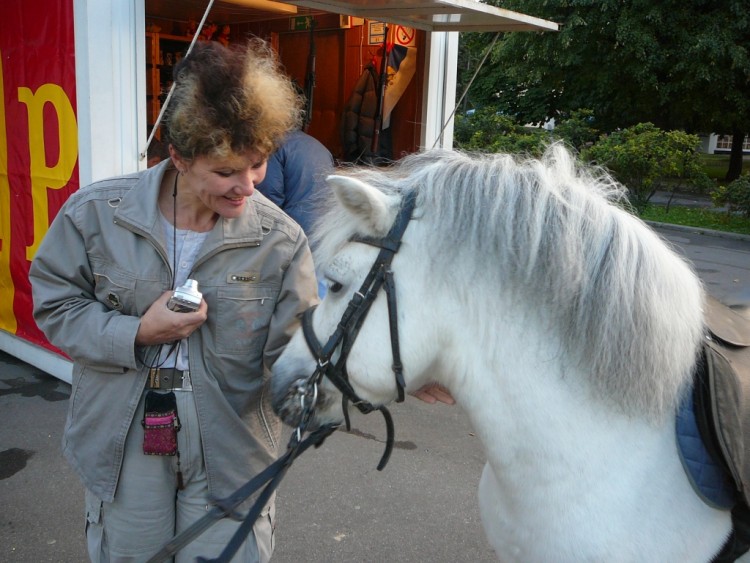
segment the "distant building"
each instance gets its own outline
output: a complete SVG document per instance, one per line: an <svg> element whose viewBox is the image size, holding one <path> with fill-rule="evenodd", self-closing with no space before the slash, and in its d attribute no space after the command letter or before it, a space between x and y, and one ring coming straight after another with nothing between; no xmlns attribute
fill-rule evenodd
<svg viewBox="0 0 750 563"><path fill-rule="evenodd" d="M699 151L710 154L717 154L730 153L733 139L732 135L724 135L712 133L713 134L700 136L701 142ZM745 137L743 148L743 154L750 154L750 135Z"/></svg>

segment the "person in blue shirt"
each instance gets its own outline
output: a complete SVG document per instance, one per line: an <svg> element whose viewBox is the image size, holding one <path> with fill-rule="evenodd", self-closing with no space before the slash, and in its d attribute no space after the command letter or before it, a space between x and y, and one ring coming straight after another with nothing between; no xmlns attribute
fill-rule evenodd
<svg viewBox="0 0 750 563"><path fill-rule="evenodd" d="M319 209L326 186L326 177L333 172L334 160L329 150L315 138L300 130L296 130L288 133L281 145L268 159L265 179L255 188L274 203L301 226L305 234L309 237L319 213ZM318 286L320 298L325 294L325 285L319 281Z"/></svg>
<svg viewBox="0 0 750 563"><path fill-rule="evenodd" d="M268 159L266 175L263 181L255 188L279 207L300 225L308 238L312 231L314 222L318 215L318 207L326 186L326 177L333 172L334 160L328 149L316 139L300 130L295 130L287 135L279 148Z"/></svg>

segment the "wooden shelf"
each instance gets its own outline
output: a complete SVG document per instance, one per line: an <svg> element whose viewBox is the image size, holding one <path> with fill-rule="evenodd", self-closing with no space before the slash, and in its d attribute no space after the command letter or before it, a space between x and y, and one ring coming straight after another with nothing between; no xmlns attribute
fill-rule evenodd
<svg viewBox="0 0 750 563"><path fill-rule="evenodd" d="M151 32L146 32L146 60L147 94L147 117L148 125L152 126L158 117L161 108L161 104L172 81L173 68L179 57L183 56L192 40L190 37L181 36ZM171 60L172 65L166 62L168 56Z"/></svg>
<svg viewBox="0 0 750 563"><path fill-rule="evenodd" d="M189 43L192 41L192 37L174 35L168 34L156 33L159 39L175 41L179 41ZM147 36L150 32L147 32Z"/></svg>

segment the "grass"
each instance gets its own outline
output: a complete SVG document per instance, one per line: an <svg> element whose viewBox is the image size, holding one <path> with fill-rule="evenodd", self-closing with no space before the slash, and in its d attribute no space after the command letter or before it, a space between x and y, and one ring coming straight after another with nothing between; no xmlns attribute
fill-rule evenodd
<svg viewBox="0 0 750 563"><path fill-rule="evenodd" d="M707 208L679 207L672 204L668 213L663 205L649 204L639 216L644 220L728 232L750 235L750 218L727 214L726 212ZM722 183L729 166L729 154L700 154L699 157L704 171L711 177ZM743 157L743 173L750 173L750 156Z"/></svg>
<svg viewBox="0 0 750 563"><path fill-rule="evenodd" d="M700 153L699 157L702 167L709 177L721 181L724 179L729 167L729 154L710 154ZM743 159L743 173L747 173L750 172L750 156L746 155Z"/></svg>
<svg viewBox="0 0 750 563"><path fill-rule="evenodd" d="M671 206L668 213L663 205L648 205L640 215L643 220L715 230L750 235L750 218L727 214L726 212L708 209Z"/></svg>

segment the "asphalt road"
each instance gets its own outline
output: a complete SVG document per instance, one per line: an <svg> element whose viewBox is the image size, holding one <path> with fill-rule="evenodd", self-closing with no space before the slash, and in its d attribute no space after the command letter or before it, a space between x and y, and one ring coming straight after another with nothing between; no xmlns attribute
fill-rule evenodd
<svg viewBox="0 0 750 563"><path fill-rule="evenodd" d="M750 305L750 236L714 233L710 236L699 230L687 227L660 225L656 230L672 244L676 250L690 261L703 282L708 292L727 305Z"/></svg>
<svg viewBox="0 0 750 563"><path fill-rule="evenodd" d="M482 533L475 490L484 461L483 451L460 407L430 406L410 397L405 404L392 406L396 430L396 445L389 464L381 473L375 469L384 448L385 427L381 416L353 414L353 431L334 433L319 449L309 451L296 461L280 486L278 500L275 563L322 562L488 562L497 560ZM59 451L70 386L0 351L0 562L86 562L83 534L83 496L81 487ZM750 302L750 239L710 236L691 229L656 228L694 264L711 294L731 305Z"/></svg>

